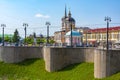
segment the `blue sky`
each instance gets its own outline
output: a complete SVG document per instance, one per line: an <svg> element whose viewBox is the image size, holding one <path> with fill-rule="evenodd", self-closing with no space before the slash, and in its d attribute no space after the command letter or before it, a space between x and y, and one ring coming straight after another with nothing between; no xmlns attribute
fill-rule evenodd
<svg viewBox="0 0 120 80"><path fill-rule="evenodd" d="M46 34L46 27L45 23L46 21L50 21L51 25L51 29L50 30L52 35L54 31L60 30L61 26L61 19L64 15L64 11L65 5L66 3L67 9L68 12L69 8L70 8L72 15L72 16L76 21L76 26L82 26L96 24L105 24L104 17L107 16L111 17L112 18L112 22L110 23L120 23L120 4L119 6L120 0L0 0L0 24L5 23L7 26L5 30L5 33L13 33L16 27L19 31L20 35L24 35L24 32L22 24L24 23L28 23L29 24L27 33L29 34L27 35L34 33L32 32L36 32L38 34L43 33L41 34ZM89 26L94 28L99 27L103 27L103 25L98 25L100 26ZM119 25L120 25L120 24L116 24Z"/></svg>

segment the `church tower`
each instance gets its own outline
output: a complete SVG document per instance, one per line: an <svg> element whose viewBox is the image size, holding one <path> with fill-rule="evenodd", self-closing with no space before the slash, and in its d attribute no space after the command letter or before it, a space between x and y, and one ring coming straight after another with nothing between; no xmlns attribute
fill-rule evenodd
<svg viewBox="0 0 120 80"><path fill-rule="evenodd" d="M67 16L66 5L65 7L65 14L63 18L62 19L62 31L68 32L69 31L70 31L72 25L72 29L76 28L75 27L75 21L73 17L72 19L72 15L70 9L68 14Z"/></svg>
<svg viewBox="0 0 120 80"><path fill-rule="evenodd" d="M67 16L66 5L65 6L65 13L62 19L62 31L66 30L66 20Z"/></svg>

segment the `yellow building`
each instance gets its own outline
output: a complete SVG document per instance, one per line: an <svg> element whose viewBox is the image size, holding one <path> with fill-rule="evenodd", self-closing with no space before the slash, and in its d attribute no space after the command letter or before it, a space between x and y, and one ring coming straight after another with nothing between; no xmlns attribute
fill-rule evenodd
<svg viewBox="0 0 120 80"><path fill-rule="evenodd" d="M86 43L87 42L88 43L92 43L92 44L100 42L106 42L107 38L106 34L107 35L107 28L99 28L97 29L93 29L85 30L83 33L83 42ZM120 41L120 26L115 26L117 27L111 27L108 29L109 31L109 42L115 43L114 42Z"/></svg>

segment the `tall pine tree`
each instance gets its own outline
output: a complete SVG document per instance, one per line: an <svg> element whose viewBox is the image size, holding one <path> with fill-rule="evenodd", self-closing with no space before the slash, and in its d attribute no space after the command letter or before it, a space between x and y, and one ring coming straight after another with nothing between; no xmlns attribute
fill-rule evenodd
<svg viewBox="0 0 120 80"><path fill-rule="evenodd" d="M19 33L17 29L16 29L14 33L13 39L13 43L14 42L18 43L20 38L19 35Z"/></svg>

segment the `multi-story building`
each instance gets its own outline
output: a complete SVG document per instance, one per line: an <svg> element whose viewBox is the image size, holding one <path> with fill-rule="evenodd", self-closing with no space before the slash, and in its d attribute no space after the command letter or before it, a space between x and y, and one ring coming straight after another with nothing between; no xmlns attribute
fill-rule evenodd
<svg viewBox="0 0 120 80"><path fill-rule="evenodd" d="M84 42L87 43L85 42L90 43L94 43L92 44L99 42L106 42L107 37L107 28L96 28L98 29L94 29L84 30L83 35L83 42ZM110 27L108 30L109 30L108 35L109 33L109 39L108 37L109 42L113 42L113 43L117 41L120 41L120 26L115 26L117 27Z"/></svg>

